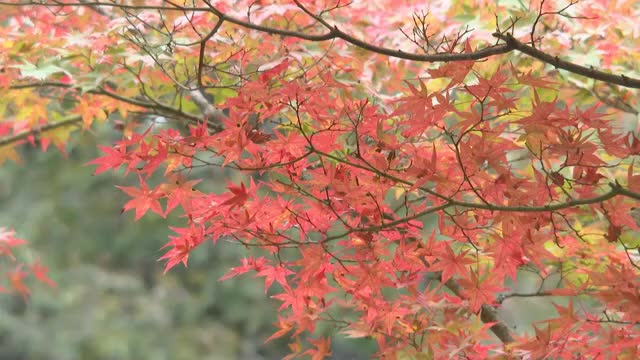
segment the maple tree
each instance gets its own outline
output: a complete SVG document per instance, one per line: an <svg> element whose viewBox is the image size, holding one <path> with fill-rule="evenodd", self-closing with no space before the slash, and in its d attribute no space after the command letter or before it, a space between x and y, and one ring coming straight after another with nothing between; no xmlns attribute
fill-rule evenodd
<svg viewBox="0 0 640 360"><path fill-rule="evenodd" d="M61 1L1 2L0 161L19 161L18 146L56 147L64 153L73 133L107 122L123 133L120 142L100 147L104 155L90 162L98 172L122 169L137 176L138 187L118 187L131 197L122 211L134 210L136 220L150 211L161 216L178 211L185 220L165 246L166 271L181 263L188 265L189 254L206 241L230 241L245 247L248 255L221 280L248 273L265 279L265 292L282 304L274 337L291 336L292 357L307 355L317 360L330 354L330 339L316 334L317 323L326 323L347 336L375 338L381 358L507 357L636 358L640 349L640 240L636 208L640 199L638 102L640 50L637 1L458 1L431 3L404 1L144 1L116 2ZM517 297L553 298L557 317L539 319L531 332L518 332L498 313L503 305ZM228 183L226 193L200 192L195 168L235 169L245 180ZM520 273L535 274L541 284L536 292L518 293L517 282ZM26 296L22 264L7 273L15 289ZM18 243L11 233L0 232L4 256ZM43 282L52 284L39 262L31 270Z"/></svg>

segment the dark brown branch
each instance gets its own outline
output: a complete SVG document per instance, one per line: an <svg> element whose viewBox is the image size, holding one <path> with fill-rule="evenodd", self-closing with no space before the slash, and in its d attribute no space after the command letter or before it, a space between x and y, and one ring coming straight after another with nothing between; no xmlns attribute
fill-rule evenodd
<svg viewBox="0 0 640 360"><path fill-rule="evenodd" d="M480 316L482 323L495 323L490 329L505 345L514 341L514 340L508 327L499 318L495 307L484 303L481 307ZM450 277L444 284L453 294L462 299L465 298L462 290L458 282ZM435 278L437 281L442 282L442 272L437 272L435 273L428 273L429 278ZM430 267L428 262L423 258L420 259L426 269ZM419 247L423 246L418 243Z"/></svg>
<svg viewBox="0 0 640 360"><path fill-rule="evenodd" d="M44 4L31 2L25 3L17 3L0 2L0 5L23 6L35 5L48 6L106 6L123 9L143 9L193 11L206 11L214 13L218 17L220 22L226 21L243 27L273 35L298 38L309 41L318 42L341 39L350 44L371 52L391 57L420 62L447 62L485 59L492 56L509 53L516 50L544 62L564 70L593 79L630 88L640 88L640 79L633 78L623 75L614 75L603 71L569 62L536 49L517 40L510 34L495 32L494 36L506 42L505 44L500 44L475 51L462 53L415 54L374 45L356 38L338 29L338 27L330 24L309 12L302 4L295 0L300 8L319 22L329 30L326 34L315 35L297 31L286 30L255 24L229 16L212 6L208 8L200 7L186 7L167 1L172 7L162 6L130 5L96 2L56 4Z"/></svg>
<svg viewBox="0 0 640 360"><path fill-rule="evenodd" d="M499 320L496 309L492 305L483 304L481 308L481 312L480 316L483 323L495 323L490 329L503 343L507 344L513 342L514 340L507 326Z"/></svg>
<svg viewBox="0 0 640 360"><path fill-rule="evenodd" d="M487 304L483 304L481 308L480 316L482 323L495 323L490 329L505 345L514 341L514 340L508 327L499 319L496 308ZM449 279L444 285L449 289L457 296L464 299L460 285L453 279Z"/></svg>
<svg viewBox="0 0 640 360"><path fill-rule="evenodd" d="M202 121L202 117L191 115L169 106L153 102L146 101L138 99L125 97L117 94L108 90L103 87L99 87L85 92L89 94L106 96L126 103L155 111L162 114L179 117L195 123ZM67 84L59 82L49 81L32 83L10 85L8 89L16 90L23 89L47 87L54 87L79 90L78 87L72 84ZM214 109L209 113L203 110L203 115L215 121L213 125L217 130L221 126L218 122L222 113L220 110ZM199 99L194 98L194 102L200 107ZM203 96L204 101L208 104ZM212 109L214 107L209 104Z"/></svg>
<svg viewBox="0 0 640 360"><path fill-rule="evenodd" d="M616 189L618 194L629 197L640 201L640 194L624 188L621 186L617 184L616 185Z"/></svg>
<svg viewBox="0 0 640 360"><path fill-rule="evenodd" d="M522 298L543 297L554 296L552 293L544 291L538 291L540 292L530 293L514 293L502 295L498 297L498 303L501 304L505 301L509 299L516 298Z"/></svg>
<svg viewBox="0 0 640 360"><path fill-rule="evenodd" d="M182 6L166 1L172 5L171 7L154 5L135 5L125 4L121 2L103 2L97 1L93 2L87 1L80 1L76 3L63 3L59 2L45 3L33 1L23 2L18 3L1 1L0 5L5 5L19 7L39 6L56 7L78 6L91 7L103 6L120 9L141 10L156 10L179 11L210 12L210 9L205 7L194 7Z"/></svg>
<svg viewBox="0 0 640 360"><path fill-rule="evenodd" d="M259 25L248 22L229 16L212 7L212 11L217 16L223 20L250 29L274 35L299 38L303 40L318 42L341 39L353 45L372 52L397 58L421 62L449 62L454 61L477 60L500 54L508 53L512 50L506 45L500 45L494 46L473 52L461 53L420 54L409 53L399 50L395 50L374 45L358 39L340 30L335 26L328 29L329 31L325 34L317 35L307 34L302 32L286 30Z"/></svg>
<svg viewBox="0 0 640 360"><path fill-rule="evenodd" d="M358 39L340 30L336 25L332 26L322 19L312 14L298 1L294 0L298 6L328 29L328 33L321 35L311 35L300 32L284 30L254 24L231 17L212 7L212 11L221 19L251 29L272 34L298 38L315 42L337 39L341 39L353 45L368 51L392 57L419 62L446 62L472 60L479 60L493 56L510 52L516 50L556 67L593 79L630 88L640 88L640 80L622 75L615 75L562 60L536 49L517 40L512 35L495 32L494 36L503 40L507 44L501 44L471 52L463 53L415 54L374 45Z"/></svg>
<svg viewBox="0 0 640 360"><path fill-rule="evenodd" d="M34 128L28 131L22 132L12 136L0 139L0 147L14 143L19 141L24 140L30 136L53 130L61 127L74 125L82 121L82 116L72 116L57 122L44 125Z"/></svg>
<svg viewBox="0 0 640 360"><path fill-rule="evenodd" d="M201 40L200 45L198 64L197 76L197 80L199 88L202 89L203 87L202 79L204 63L205 51L206 47L206 43L215 35L222 25L224 21L220 18L213 29Z"/></svg>
<svg viewBox="0 0 640 360"><path fill-rule="evenodd" d="M640 79L631 78L624 75L615 75L591 68L575 64L561 59L556 56L552 56L533 47L525 44L515 39L512 35L505 33L499 33L497 32L492 35L506 42L508 47L514 49L558 68L593 79L630 88L640 88Z"/></svg>
<svg viewBox="0 0 640 360"><path fill-rule="evenodd" d="M538 206L519 205L509 206L493 204L464 202L452 198L425 187L419 187L419 189L427 193L443 200L449 205L474 209L479 209L493 211L520 212L545 212L556 211L583 205L587 205L606 201L616 196L623 195L635 199L640 200L640 194L624 188L620 185L616 183L610 183L611 190L601 195L588 198L575 199L564 202ZM374 168L362 165L318 150L313 147L313 151L317 154L326 157L344 164L372 172L380 176L411 187L415 185L411 182L400 178Z"/></svg>

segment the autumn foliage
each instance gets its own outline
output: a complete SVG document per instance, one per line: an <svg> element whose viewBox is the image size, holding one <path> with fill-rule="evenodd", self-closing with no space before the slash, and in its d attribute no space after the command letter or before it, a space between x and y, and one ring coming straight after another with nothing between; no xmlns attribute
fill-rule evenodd
<svg viewBox="0 0 640 360"><path fill-rule="evenodd" d="M205 242L231 241L246 248L246 255L222 280L248 273L264 279L265 293L281 303L274 337L289 336L293 355L320 359L331 353L329 338L316 334L320 322L347 336L375 338L381 358L634 358L640 357L640 220L640 133L639 122L640 7L636 1L414 1L143 1L104 3L63 1L1 2L0 161L19 161L19 146L65 149L75 131L87 131L106 122L123 133L121 141L100 146L103 155L89 163L100 173L117 169L139 180L139 186L119 186L131 199L122 206L136 215L180 213L184 226L173 229L163 256L167 271L179 264L188 265L189 255ZM516 297L553 298L558 316L540 319L529 332L515 329L500 314L501 308ZM234 169L244 180L229 181L223 193L209 193L198 188L207 178L193 169ZM536 292L518 293L519 273L535 274L540 285Z"/></svg>

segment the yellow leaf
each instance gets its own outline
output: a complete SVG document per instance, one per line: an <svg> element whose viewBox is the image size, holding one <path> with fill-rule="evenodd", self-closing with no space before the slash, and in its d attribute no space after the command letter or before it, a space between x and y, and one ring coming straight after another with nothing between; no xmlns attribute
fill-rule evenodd
<svg viewBox="0 0 640 360"><path fill-rule="evenodd" d="M546 141L546 136L541 132L537 131L533 131L526 134L524 139L527 147L536 157L539 157L541 153L543 145Z"/></svg>
<svg viewBox="0 0 640 360"><path fill-rule="evenodd" d="M5 145L7 146L0 147L0 165L2 165L7 159L11 160L16 163L21 163L21 159L16 151L14 146L10 145Z"/></svg>
<svg viewBox="0 0 640 360"><path fill-rule="evenodd" d="M429 93L441 92L442 91L446 88L449 82L449 79L445 78L438 78L434 79L430 79L423 90L423 92L426 96Z"/></svg>
<svg viewBox="0 0 640 360"><path fill-rule="evenodd" d="M403 187L399 186L395 186L390 189L390 190L396 200L398 200L403 196L406 191Z"/></svg>

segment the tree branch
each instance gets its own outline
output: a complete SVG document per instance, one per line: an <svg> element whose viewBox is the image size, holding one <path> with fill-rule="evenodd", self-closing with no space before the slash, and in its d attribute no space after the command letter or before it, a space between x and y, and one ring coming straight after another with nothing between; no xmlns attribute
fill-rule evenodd
<svg viewBox="0 0 640 360"><path fill-rule="evenodd" d="M193 123L201 122L204 118L189 114L169 106L157 103L121 96L102 87L86 91L85 93L104 96L133 105L152 110L160 114L164 114L168 116L174 116L184 118ZM216 131L222 130L222 125L221 121L224 116L223 112L217 109L206 100L200 91L195 90L189 92L193 100L201 111L203 116L213 121L210 126ZM72 84L50 81L43 81L43 82L9 85L9 89L15 90L24 89L46 87L54 87L78 90L79 88Z"/></svg>
<svg viewBox="0 0 640 360"><path fill-rule="evenodd" d="M516 40L511 34L495 32L493 36L505 41L509 47L556 67L580 75L596 80L618 85L629 88L640 88L640 79L631 78L624 75L615 75L594 69L593 67L586 67L560 59L556 56L552 56L533 47Z"/></svg>
<svg viewBox="0 0 640 360"><path fill-rule="evenodd" d="M212 6L211 11L223 21L227 21L243 27L270 34L288 37L294 37L310 41L318 42L341 39L352 45L371 52L391 57L420 62L447 62L484 59L492 56L509 53L516 50L544 62L567 71L593 79L630 88L640 88L640 80L622 75L615 75L598 70L562 60L516 40L513 36L497 32L492 35L506 42L506 44L500 44L472 52L460 53L416 54L374 45L356 38L340 30L335 25L331 25L322 19L314 15L301 4L298 0L294 0L301 9L328 29L328 33L321 35L311 35L301 32L285 30L250 23L227 15Z"/></svg>
<svg viewBox="0 0 640 360"><path fill-rule="evenodd" d="M487 304L483 304L481 308L480 317L482 322L487 323L496 323L489 329L505 344L513 342L514 340L507 325L501 322L498 316L496 308ZM464 299L460 286L454 279L449 279L444 285L451 290L454 294L462 299Z"/></svg>
<svg viewBox="0 0 640 360"><path fill-rule="evenodd" d="M443 200L447 203L447 206L455 206L473 209L477 209L493 211L514 212L546 212L555 211L578 206L599 203L620 195L626 196L640 201L640 193L635 192L624 188L618 183L610 183L611 190L601 195L588 198L574 199L564 202L538 206L526 205L514 205L512 206L487 203L477 203L461 201L439 193L433 190L423 186L418 188L427 193ZM315 153L347 165L365 170L399 183L413 187L414 183L394 176L380 170L353 162L313 148L312 149Z"/></svg>
<svg viewBox="0 0 640 360"><path fill-rule="evenodd" d="M81 116L72 116L64 119L58 122L46 124L32 129L28 131L22 132L12 136L0 139L0 147L26 139L30 136L42 133L48 131L54 130L61 127L73 125L78 123L83 120Z"/></svg>
<svg viewBox="0 0 640 360"><path fill-rule="evenodd" d="M171 6L127 5L123 4L95 2L63 3L44 4L35 2L17 3L0 2L0 5L23 6L35 5L46 6L106 6L123 9L148 9L161 10L210 12L216 15L220 21L216 26L225 21L250 29L273 35L278 35L286 37L293 37L309 41L318 42L341 39L352 45L371 52L396 58L420 62L446 62L476 60L484 59L492 56L509 53L515 50L556 67L570 72L596 80L629 88L640 88L640 79L633 78L623 75L614 75L603 71L562 60L523 43L515 39L511 34L496 32L492 35L506 42L471 52L459 53L417 54L375 45L356 38L338 29L337 25L332 25L312 13L301 4L298 0L294 0L300 9L316 20L329 30L326 34L315 35L297 31L287 30L260 25L238 19L225 14L210 4L208 8L202 7L186 7L167 1Z"/></svg>

